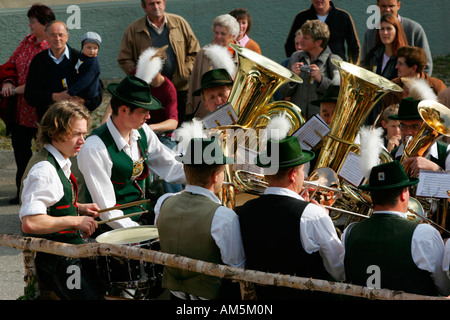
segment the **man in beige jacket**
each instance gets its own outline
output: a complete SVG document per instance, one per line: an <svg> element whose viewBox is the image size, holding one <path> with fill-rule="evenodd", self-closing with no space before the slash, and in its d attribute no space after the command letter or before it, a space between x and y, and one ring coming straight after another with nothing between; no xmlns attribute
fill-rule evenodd
<svg viewBox="0 0 450 320"><path fill-rule="evenodd" d="M141 5L146 15L130 24L124 34L121 45L119 50L118 61L120 67L127 75L134 74L139 56L146 49L151 46L156 47L162 47L168 44L168 49L166 50L167 58L162 74L168 77L174 85L177 91L179 125L184 121L185 108L189 77L192 71L196 55L200 48L199 42L189 24L185 19L178 15L165 12L166 0L141 0Z"/></svg>

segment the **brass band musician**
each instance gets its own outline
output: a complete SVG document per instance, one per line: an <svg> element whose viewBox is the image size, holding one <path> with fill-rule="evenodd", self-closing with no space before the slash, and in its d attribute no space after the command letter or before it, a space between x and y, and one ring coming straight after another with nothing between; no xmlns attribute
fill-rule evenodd
<svg viewBox="0 0 450 320"><path fill-rule="evenodd" d="M409 220L406 216L409 200L409 187L418 183L418 178L409 178L398 160L372 167L368 184L362 185L360 189L370 191L374 210L370 218L357 223L350 224L344 231L342 238L345 248L345 256L344 261L346 282L374 288L383 288L427 295L436 295L440 294L446 296L450 293L450 281L442 270L442 264L444 252L444 244L440 234L434 227L428 224Z"/></svg>

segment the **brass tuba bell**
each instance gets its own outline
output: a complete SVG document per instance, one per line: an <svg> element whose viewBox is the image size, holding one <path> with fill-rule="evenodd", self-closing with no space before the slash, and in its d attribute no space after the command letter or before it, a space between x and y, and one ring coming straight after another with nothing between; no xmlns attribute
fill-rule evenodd
<svg viewBox="0 0 450 320"><path fill-rule="evenodd" d="M328 167L339 173L340 168L351 149L355 147L354 142L359 129L375 105L383 96L389 92L402 92L402 88L387 79L372 72L347 62L333 59L332 62L339 70L341 78L340 90L335 110L333 114L330 133L324 138L322 148L317 160L315 168Z"/></svg>
<svg viewBox="0 0 450 320"><path fill-rule="evenodd" d="M245 128L255 127L262 117L285 111L292 124L291 131L295 131L305 122L305 118L302 113L301 109L293 103L286 101L278 101L269 103L275 92L284 84L290 82L303 83L302 79L286 68L268 58L261 55L251 50L236 44L229 44L238 54L239 64L228 101L233 107L239 118L237 124Z"/></svg>
<svg viewBox="0 0 450 320"><path fill-rule="evenodd" d="M404 148L402 157L400 161L401 163L408 158L411 157L421 156L422 157L426 156L431 146L439 139L444 136L450 137L450 110L445 105L433 100L422 100L418 105L418 110L423 122L417 133L408 143ZM409 165L404 165L404 169L408 176L411 176Z"/></svg>

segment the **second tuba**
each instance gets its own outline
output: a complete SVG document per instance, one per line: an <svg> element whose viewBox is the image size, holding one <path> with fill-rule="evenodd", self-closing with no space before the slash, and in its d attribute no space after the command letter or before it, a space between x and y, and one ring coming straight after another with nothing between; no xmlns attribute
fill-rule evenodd
<svg viewBox="0 0 450 320"><path fill-rule="evenodd" d="M339 70L341 78L340 90L335 110L333 114L330 133L324 138L322 148L317 160L315 168L325 167L329 167L338 173L341 166L350 151L355 148L354 141L360 128L375 105L384 95L390 92L402 92L402 88L385 78L370 71L344 61L333 59L332 62Z"/></svg>

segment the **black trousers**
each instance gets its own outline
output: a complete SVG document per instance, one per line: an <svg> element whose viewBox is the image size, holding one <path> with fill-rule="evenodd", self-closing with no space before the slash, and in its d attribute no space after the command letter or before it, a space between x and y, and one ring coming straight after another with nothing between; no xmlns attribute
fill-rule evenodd
<svg viewBox="0 0 450 320"><path fill-rule="evenodd" d="M37 274L40 286L45 289L54 291L61 300L104 300L103 290L98 279L96 268L96 264L94 259L86 259L70 258L39 252L37 252L35 261Z"/></svg>
<svg viewBox="0 0 450 320"><path fill-rule="evenodd" d="M16 123L11 126L11 136L12 146L14 151L14 155L17 168L16 177L17 196L19 195L22 177L29 161L32 156L32 142L36 137L37 132L38 128L32 128L20 125Z"/></svg>

